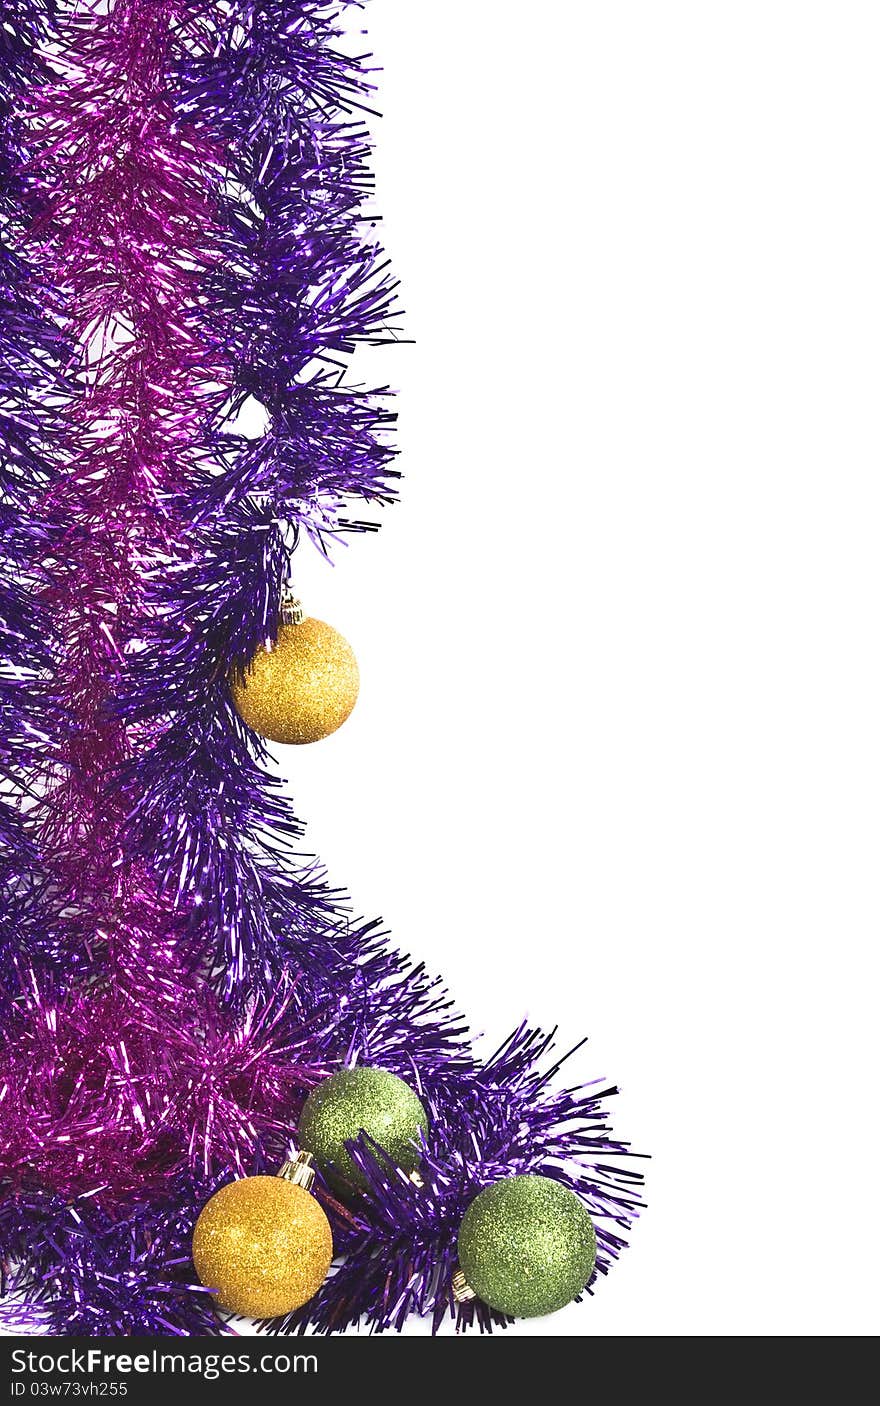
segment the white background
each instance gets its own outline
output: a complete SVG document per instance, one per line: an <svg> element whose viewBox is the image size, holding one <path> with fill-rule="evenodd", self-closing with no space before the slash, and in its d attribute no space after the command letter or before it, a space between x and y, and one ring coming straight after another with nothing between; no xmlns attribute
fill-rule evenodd
<svg viewBox="0 0 880 1406"><path fill-rule="evenodd" d="M331 570L303 550L299 580L310 609L347 633L362 662L362 701L335 739L281 756L313 845L364 913L385 915L399 944L443 973L475 1024L496 1042L522 1017L561 1027L561 1043L592 1037L572 1074L618 1080L617 1128L654 1159L647 1165L649 1206L621 1263L587 1304L512 1331L553 1335L858 1334L876 1330L876 1054L880 734L880 414L880 12L873 2L521 0L370 0L370 46L382 63L377 192L416 347L374 353L363 371L398 387L404 495L378 537L354 541Z"/></svg>

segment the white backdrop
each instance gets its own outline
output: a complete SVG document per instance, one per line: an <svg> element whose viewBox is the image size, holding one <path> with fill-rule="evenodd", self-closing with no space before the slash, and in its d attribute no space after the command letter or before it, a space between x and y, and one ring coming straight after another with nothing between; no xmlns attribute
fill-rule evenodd
<svg viewBox="0 0 880 1406"><path fill-rule="evenodd" d="M378 537L354 541L331 569L303 550L299 581L310 609L348 634L362 661L362 701L337 737L281 757L313 845L364 913L385 915L401 945L443 973L476 1025L497 1041L524 1015L591 1043L572 1072L619 1081L618 1129L650 1154L647 1210L621 1263L588 1304L514 1330L555 1335L872 1333L876 1243L875 1023L880 789L878 634L880 227L880 12L873 3L766 0L527 4L522 0L370 0L370 46L382 63L378 197L416 346L373 354L364 370L398 387L404 492Z"/></svg>

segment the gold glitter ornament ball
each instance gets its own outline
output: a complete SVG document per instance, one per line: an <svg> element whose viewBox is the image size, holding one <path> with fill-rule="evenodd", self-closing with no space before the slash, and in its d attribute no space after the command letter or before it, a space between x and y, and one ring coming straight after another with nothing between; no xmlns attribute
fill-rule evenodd
<svg viewBox="0 0 880 1406"><path fill-rule="evenodd" d="M249 1318L271 1318L291 1312L312 1298L327 1276L333 1256L332 1234L326 1215L314 1197L301 1186L276 1176L255 1176L228 1183L209 1200L198 1217L193 1234L193 1259L198 1277L205 1286L216 1291L218 1306Z"/></svg>
<svg viewBox="0 0 880 1406"><path fill-rule="evenodd" d="M269 648L260 645L243 674L233 673L229 680L234 705L245 723L269 741L290 744L308 744L329 736L345 722L355 705L359 689L359 667L350 645L334 628L321 620L306 617L299 623L280 623L277 639Z"/></svg>

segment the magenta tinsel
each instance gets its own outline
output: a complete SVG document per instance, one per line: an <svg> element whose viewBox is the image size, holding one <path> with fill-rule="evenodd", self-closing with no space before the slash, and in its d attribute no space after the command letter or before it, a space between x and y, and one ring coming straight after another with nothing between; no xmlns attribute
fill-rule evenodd
<svg viewBox="0 0 880 1406"><path fill-rule="evenodd" d="M354 1149L371 1189L347 1210L320 1187L344 1261L310 1305L271 1331L336 1331L364 1316L376 1329L398 1328L410 1311L489 1328L505 1320L479 1305L454 1309L450 1288L458 1224L474 1193L500 1176L531 1170L558 1178L582 1196L596 1222L600 1274L616 1259L639 1203L639 1180L604 1113L613 1086L558 1091L547 1036L521 1028L488 1063L478 1058L442 986L391 946L378 924L355 920L316 862L295 852L302 828L269 767L265 746L236 718L225 679L274 628L294 545L305 536L327 551L339 533L373 527L356 506L386 503L395 491L389 393L351 385L344 362L358 344L394 340L394 286L367 219L369 66L344 56L339 21L346 4L303 0L12 0L0 29L0 841L0 1260L6 1267L0 1321L13 1330L92 1334L216 1332L224 1327L193 1271L188 1245L197 1211L223 1180L273 1167L286 1155L308 1089L339 1066L357 1061L392 1069L419 1091L431 1118L420 1189L363 1141ZM253 398L264 408L268 428L254 441L235 430L237 413Z"/></svg>

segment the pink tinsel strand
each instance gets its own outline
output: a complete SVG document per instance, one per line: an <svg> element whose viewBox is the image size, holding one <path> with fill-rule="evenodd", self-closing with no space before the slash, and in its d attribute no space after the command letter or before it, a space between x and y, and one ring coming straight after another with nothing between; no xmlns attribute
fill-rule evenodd
<svg viewBox="0 0 880 1406"><path fill-rule="evenodd" d="M137 645L143 573L173 541L176 525L167 519L164 502L191 469L193 434L223 371L192 329L200 270L213 258L214 213L209 197L217 165L193 133L177 127L164 96L169 30L188 9L177 0L117 0L108 13L94 1L69 21L65 47L53 61L62 81L35 95L33 171L36 213L30 233L35 255L65 296L69 336L81 349L81 396L71 409L70 442L75 446L65 479L47 506L63 527L62 543L50 570L48 594L66 635L65 666L56 684L73 721L67 775L49 794L43 839L56 862L70 905L103 918L107 898L117 915L124 900L116 870L125 862L115 834L123 817L124 798L109 793L108 782L133 745L109 707L125 668L125 654Z"/></svg>
<svg viewBox="0 0 880 1406"><path fill-rule="evenodd" d="M194 331L200 277L217 258L212 193L224 176L218 156L174 117L165 96L170 33L180 36L199 8L172 0L91 0L70 13L59 52L50 57L58 82L34 94L31 253L60 292L70 339L80 347L79 392L67 413L71 452L67 475L46 506L63 530L56 558L45 563L47 590L65 642L64 662L52 685L71 722L65 768L48 779L35 822L70 942L89 953L94 973L84 987L57 1000L29 974L30 1001L0 1047L0 1173L11 1187L37 1186L71 1196L96 1195L107 1201L156 1195L181 1166L242 1170L260 1140L283 1148L303 1096L327 1070L312 1052L322 1032L300 1030L289 1017L293 983L283 980L273 1004L236 1016L222 1009L207 980L214 959L187 914L175 913L159 895L153 877L127 856L120 837L127 806L114 778L139 744L114 715L111 706L143 623L143 573L181 555L181 531L165 505L193 469L195 433L202 418L223 399L223 367Z"/></svg>

